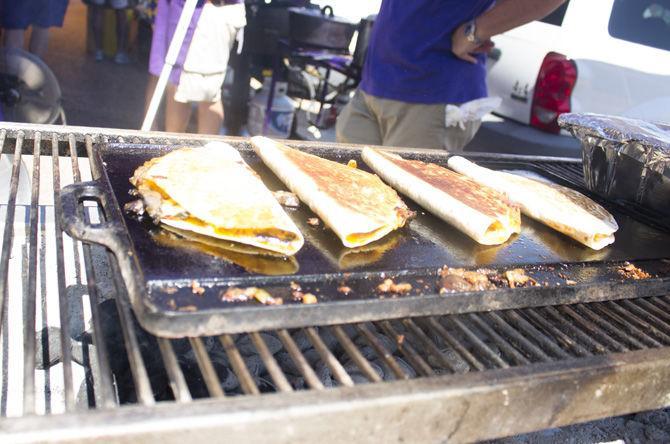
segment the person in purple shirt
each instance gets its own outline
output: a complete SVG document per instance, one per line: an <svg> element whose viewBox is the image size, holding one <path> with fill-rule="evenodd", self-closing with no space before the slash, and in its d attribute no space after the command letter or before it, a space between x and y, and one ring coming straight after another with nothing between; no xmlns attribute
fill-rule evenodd
<svg viewBox="0 0 670 444"><path fill-rule="evenodd" d="M473 138L480 125L479 121L468 121L463 127L445 125L446 104L458 105L487 96L486 83L485 55L493 46L490 37L545 16L566 0L389 0L383 0L371 36L360 85L349 103L340 114L336 128L338 142L379 145L460 150Z"/></svg>

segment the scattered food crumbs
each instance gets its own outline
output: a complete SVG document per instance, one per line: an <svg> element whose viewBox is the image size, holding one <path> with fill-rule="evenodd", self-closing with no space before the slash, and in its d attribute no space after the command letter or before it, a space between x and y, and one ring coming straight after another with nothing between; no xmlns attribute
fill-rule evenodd
<svg viewBox="0 0 670 444"><path fill-rule="evenodd" d="M167 294L170 295L174 294L178 292L178 288L173 286L169 286L167 287L162 287L162 291Z"/></svg>
<svg viewBox="0 0 670 444"><path fill-rule="evenodd" d="M396 340L397 338L397 343L398 345L402 345L404 343L404 339L405 339L404 335L397 335Z"/></svg>
<svg viewBox="0 0 670 444"><path fill-rule="evenodd" d="M529 277L523 269L517 268L518 269L509 270L505 272L505 276L509 284L510 288L522 287L528 284L536 284L535 280Z"/></svg>
<svg viewBox="0 0 670 444"><path fill-rule="evenodd" d="M220 296L223 301L230 302L242 302L250 300L252 298L265 305L282 305L284 301L280 298L271 296L266 290L255 287L248 287L243 289L236 287L231 287L221 294Z"/></svg>
<svg viewBox="0 0 670 444"><path fill-rule="evenodd" d="M461 268L453 268L445 267L440 271L441 283L440 294L444 293L466 291L478 291L495 289L495 285L490 281L486 274L474 271L468 271Z"/></svg>
<svg viewBox="0 0 670 444"><path fill-rule="evenodd" d="M625 262L623 266L618 269L618 274L627 279L635 279L633 280L646 279L651 278L651 275L643 270L628 262Z"/></svg>
<svg viewBox="0 0 670 444"><path fill-rule="evenodd" d="M471 271L460 268L452 268L445 266L440 271L440 294L469 291L476 291L493 290L497 288L504 288L508 287L513 288L522 287L530 285L535 286L539 285L533 278L527 275L525 270L520 268L499 272L495 270L483 268L475 271Z"/></svg>
<svg viewBox="0 0 670 444"><path fill-rule="evenodd" d="M577 282L573 280L568 279L568 280L565 281L566 285L576 285Z"/></svg>
<svg viewBox="0 0 670 444"><path fill-rule="evenodd" d="M174 299L169 299L167 303L168 307L172 310L176 310L177 308L177 307L176 303Z"/></svg>
<svg viewBox="0 0 670 444"><path fill-rule="evenodd" d="M319 226L320 222L320 221L318 218L314 217L313 218L309 218L307 219L307 223L312 226Z"/></svg>
<svg viewBox="0 0 670 444"><path fill-rule="evenodd" d="M139 200L134 200L129 202L124 205L124 211L127 213L131 213L140 216L144 215L145 207L142 201L142 200L137 199Z"/></svg>
<svg viewBox="0 0 670 444"><path fill-rule="evenodd" d="M343 286L338 287L337 291L345 295L351 294L352 290L350 287L346 286L343 285Z"/></svg>
<svg viewBox="0 0 670 444"><path fill-rule="evenodd" d="M201 287L197 281L193 280L192 279L190 287L191 286L192 293L197 295L201 295L205 293L205 288Z"/></svg>
<svg viewBox="0 0 670 444"><path fill-rule="evenodd" d="M179 311L188 312L193 312L197 311L197 307L193 305L186 305L188 306L183 306L178 309Z"/></svg>
<svg viewBox="0 0 670 444"><path fill-rule="evenodd" d="M302 297L302 303L305 304L316 304L318 301L317 297L311 293L304 293Z"/></svg>
<svg viewBox="0 0 670 444"><path fill-rule="evenodd" d="M249 300L250 296L246 293L244 289L239 288L235 287L230 287L224 292L222 291L220 295L221 300L227 302L243 302Z"/></svg>
<svg viewBox="0 0 670 444"><path fill-rule="evenodd" d="M284 301L280 298L272 297L268 291L254 287L250 287L245 290L249 293L250 292L255 299L262 304L267 305L282 305Z"/></svg>
<svg viewBox="0 0 670 444"><path fill-rule="evenodd" d="M273 192L274 197L282 206L291 207L299 207L300 202L297 196L293 193L288 191L279 190Z"/></svg>
<svg viewBox="0 0 670 444"><path fill-rule="evenodd" d="M291 290L292 298L295 301L302 301L304 294L300 285L295 282L291 282L290 286Z"/></svg>
<svg viewBox="0 0 670 444"><path fill-rule="evenodd" d="M391 279L385 279L381 284L377 286L378 292L383 293L392 293L403 294L408 292L412 290L412 285L406 282L402 282L397 284Z"/></svg>
<svg viewBox="0 0 670 444"><path fill-rule="evenodd" d="M351 168L357 168L358 165L356 160L355 159L351 159L347 162L347 166Z"/></svg>
<svg viewBox="0 0 670 444"><path fill-rule="evenodd" d="M416 218L418 213L415 211L411 210L407 208L395 208L403 212L405 217L406 221L412 220Z"/></svg>

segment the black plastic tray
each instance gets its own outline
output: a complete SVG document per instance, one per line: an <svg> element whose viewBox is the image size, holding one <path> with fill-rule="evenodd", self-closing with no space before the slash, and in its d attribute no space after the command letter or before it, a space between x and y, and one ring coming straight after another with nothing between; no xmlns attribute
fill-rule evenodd
<svg viewBox="0 0 670 444"><path fill-rule="evenodd" d="M137 318L145 328L156 335L170 337L194 336L394 318L412 315L427 315L544 305L666 294L670 288L670 263L661 259L670 258L670 234L650 227L624 211L608 205L620 226L616 242L602 251L594 251L526 217L522 218L522 232L501 246L481 246L446 223L425 212L407 197L405 202L419 214L405 227L377 242L373 248L358 252L346 249L328 228L308 226L305 221L315 215L305 206L287 211L305 235L306 243L293 260L254 262L247 256L220 251L207 251L190 242L176 240L158 227L122 212L123 205L131 200L129 178L135 169L148 159L164 154L177 147L124 144L100 144L95 146L93 160L103 174L91 182L72 185L63 190L63 224L70 234L80 239L105 245L116 255ZM543 286L439 295L438 272L444 265L474 269L482 267L504 270L521 266ZM552 181L579 188L577 183L566 180L571 175L555 173L581 171L581 164L568 160L542 160L510 156L478 155L469 157L484 166L539 175ZM234 303L223 301L220 295L232 286L264 288L284 301L283 305L262 305L254 301ZM300 149L340 162L356 159L360 168L367 169L358 149L341 146L310 146L299 143ZM257 171L270 189L286 189L262 163L245 142L234 139L229 142L239 149L249 165ZM84 219L80 204L84 200L97 200L103 208L105 222L93 226ZM637 281L624 281L618 273L623 261L633 261L655 277ZM411 293L402 295L379 294L375 287L388 277L412 284ZM409 151L398 151L404 157L445 164L449 155L442 152ZM291 298L291 282L316 295L319 303L307 306ZM348 295L337 290L344 285L352 289ZM205 292L193 291L194 280Z"/></svg>

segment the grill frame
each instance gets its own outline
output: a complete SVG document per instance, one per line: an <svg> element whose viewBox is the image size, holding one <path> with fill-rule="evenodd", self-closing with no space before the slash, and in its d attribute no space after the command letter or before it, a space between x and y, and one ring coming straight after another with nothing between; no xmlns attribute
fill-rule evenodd
<svg viewBox="0 0 670 444"><path fill-rule="evenodd" d="M226 335L214 339L228 355L231 369L240 378L240 395L232 397L220 385L207 339L191 338L187 347L193 351L208 394L205 399L196 399L173 339L156 339L175 401L157 401L146 368L152 364L139 348L143 333L133 326L133 314L124 296L113 300L136 399L131 405L119 405L118 380L110 367L110 350L105 350L108 332L102 322L99 283L104 266L93 260L103 258L116 277L120 270L110 253L100 247L82 245L83 283L88 287L96 352L90 363L94 377L95 406L83 412L76 406L71 370L64 373L65 414L33 414L36 396L34 355L24 354L23 413L21 417L0 419L0 433L13 442L48 441L138 440L168 442L225 437L232 442L263 442L271 435L276 442L316 439L324 442L398 440L422 442L447 439L458 442L492 438L670 405L670 299L664 295L624 300L494 312L406 319L276 332L283 351L289 354L310 388L297 390L286 380L287 369L268 348L267 337L255 332L247 334L276 384L276 394L260 394L238 338ZM96 138L141 143L186 143L203 138L119 130L3 124L0 134L4 152L9 150L4 141L23 132L22 146L13 148L26 154L40 152L56 164L60 161L53 153L70 156L74 169ZM18 297L32 311L33 288L37 288L34 274L28 276L29 292L9 294L6 269L13 235L3 235L1 264L3 306L9 297ZM304 335L331 370L336 387L324 388L302 348L298 334ZM333 352L326 335L329 331L369 383L360 383ZM453 368L442 376L435 373L450 363L440 347L446 343L471 369L463 374ZM395 375L395 381L380 381L366 347ZM58 271L61 326L69 320L64 284ZM34 233L39 219L31 204L29 248L37 242ZM73 365L65 334L61 343L64 368ZM34 344L31 317L25 325L28 352ZM55 205L59 206L60 176L53 174ZM62 253L56 257L56 268L68 267ZM125 291L118 278L113 279L117 296ZM29 254L28 269L36 262L35 254ZM395 344L382 341L383 332L386 338L395 336ZM56 221L56 238L63 232ZM420 375L407 374L408 368ZM402 367L399 355L407 361Z"/></svg>

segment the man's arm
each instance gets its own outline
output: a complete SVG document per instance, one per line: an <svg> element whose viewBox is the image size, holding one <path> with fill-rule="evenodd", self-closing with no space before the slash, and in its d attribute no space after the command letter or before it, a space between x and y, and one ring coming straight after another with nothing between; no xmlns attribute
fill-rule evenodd
<svg viewBox="0 0 670 444"><path fill-rule="evenodd" d="M477 63L474 53L486 51L491 48L490 38L514 28L535 20L545 17L566 1L564 0L498 0L494 6L475 19L476 27L476 36L482 43L471 42L466 39L464 29L467 23L463 24L456 29L452 35L452 51L457 57L472 63Z"/></svg>

